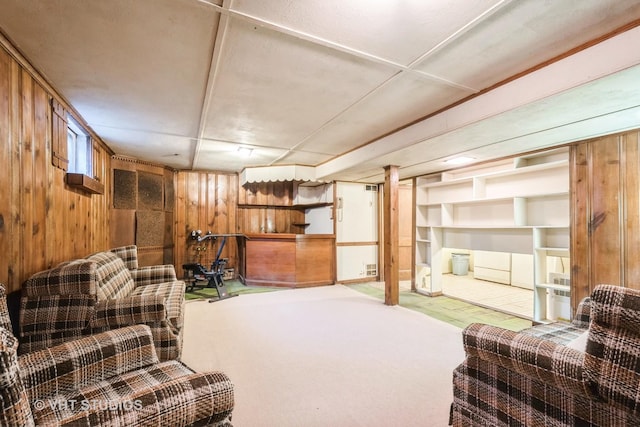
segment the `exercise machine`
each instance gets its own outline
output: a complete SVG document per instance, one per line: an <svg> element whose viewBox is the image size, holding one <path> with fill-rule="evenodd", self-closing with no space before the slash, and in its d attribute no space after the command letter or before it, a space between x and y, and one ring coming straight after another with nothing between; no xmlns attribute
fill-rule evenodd
<svg viewBox="0 0 640 427"><path fill-rule="evenodd" d="M222 251L226 243L227 236L221 236L221 238L216 256L208 271L201 263L191 263L183 264L184 275L184 279L187 284L187 289L197 287L197 282L207 282L206 287L216 289L218 295L218 299L209 299L210 303L237 296L237 294L229 294L223 278L224 276L224 268L228 261L228 258L221 258ZM214 235L214 240L218 238Z"/></svg>

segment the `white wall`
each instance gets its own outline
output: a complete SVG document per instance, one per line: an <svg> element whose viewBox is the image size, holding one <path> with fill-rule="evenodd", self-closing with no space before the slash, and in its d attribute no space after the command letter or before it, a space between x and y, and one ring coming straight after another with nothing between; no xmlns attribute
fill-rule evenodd
<svg viewBox="0 0 640 427"><path fill-rule="evenodd" d="M335 218L336 223L337 261L337 282L367 278L365 266L373 264L377 265L375 270L379 270L377 241L378 237L378 191L370 191L373 187L358 183L336 182L336 189Z"/></svg>
<svg viewBox="0 0 640 427"><path fill-rule="evenodd" d="M305 222L309 224L305 230L305 234L334 234L333 225L333 215L332 217L333 210L332 206L325 206L305 210Z"/></svg>

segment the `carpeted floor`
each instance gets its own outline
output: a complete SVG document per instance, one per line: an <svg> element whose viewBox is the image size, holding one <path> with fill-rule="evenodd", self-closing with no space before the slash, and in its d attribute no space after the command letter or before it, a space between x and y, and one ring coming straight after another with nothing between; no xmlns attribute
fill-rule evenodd
<svg viewBox="0 0 640 427"><path fill-rule="evenodd" d="M452 397L452 371L464 358L460 328L402 307L385 305L378 299L341 285L256 294L248 294L211 304L201 301L190 301L185 308L183 362L197 371L223 370L235 384L236 406L233 417L234 425L257 427L332 426L336 427L419 426L446 426Z"/></svg>
<svg viewBox="0 0 640 427"><path fill-rule="evenodd" d="M489 324L512 330L518 331L531 326L531 321L444 296L434 297L429 297L405 290L400 290L400 306L410 309L461 328L475 322ZM246 286L237 280L225 281L225 283L229 294L246 294L290 290L285 288L254 286ZM384 290L375 283L361 283L361 284L346 285L352 289L384 301ZM218 294L215 288L197 288L191 291L186 292L185 297L186 301L202 299L217 299Z"/></svg>
<svg viewBox="0 0 640 427"><path fill-rule="evenodd" d="M228 294L237 294L237 295L249 293L257 293L268 292L285 289L287 288L279 288L259 286L247 286L238 280L227 280L225 284ZM201 299L217 299L219 295L215 287L196 287L193 289L188 289L185 293L185 298L187 301ZM205 286L207 282L200 282Z"/></svg>

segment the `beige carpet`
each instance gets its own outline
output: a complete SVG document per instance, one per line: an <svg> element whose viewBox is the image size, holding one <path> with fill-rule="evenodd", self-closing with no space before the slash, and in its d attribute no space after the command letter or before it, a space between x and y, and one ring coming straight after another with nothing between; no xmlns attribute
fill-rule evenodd
<svg viewBox="0 0 640 427"><path fill-rule="evenodd" d="M221 370L228 374L235 384L236 408L232 418L235 427L337 426L353 427L398 426L446 426L452 397L452 370L464 359L460 328L398 306L388 308L378 300L340 285L258 294L243 295L219 302L194 301L186 302L183 361L195 370Z"/></svg>

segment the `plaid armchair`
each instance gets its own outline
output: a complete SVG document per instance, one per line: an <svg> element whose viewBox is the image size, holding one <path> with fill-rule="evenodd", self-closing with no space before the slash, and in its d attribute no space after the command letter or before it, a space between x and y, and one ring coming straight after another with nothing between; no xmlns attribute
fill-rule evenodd
<svg viewBox="0 0 640 427"><path fill-rule="evenodd" d="M54 268L34 274L23 285L22 290L19 329L20 327L21 352L31 352L64 342L69 339L136 324L147 324L150 328L160 360L178 359L181 351L181 334L183 322L184 282L177 279L173 265L161 265L138 268L136 245L131 245L89 255L85 258L62 263Z"/></svg>
<svg viewBox="0 0 640 427"><path fill-rule="evenodd" d="M234 405L233 385L222 372L195 373L178 361L159 362L149 326L140 325L113 330L67 342L50 348L17 356L18 341L11 333L4 286L0 283L0 408L0 426L162 426L173 427L202 425L229 426Z"/></svg>
<svg viewBox="0 0 640 427"><path fill-rule="evenodd" d="M609 285L599 285L590 297L581 303L573 323L560 323L536 326L518 333L486 325L472 324L462 332L466 359L453 373L454 400L452 406L451 423L455 426L573 426L577 425L610 426L640 425L640 306L640 291Z"/></svg>

